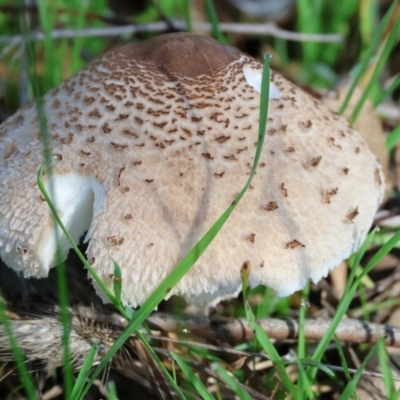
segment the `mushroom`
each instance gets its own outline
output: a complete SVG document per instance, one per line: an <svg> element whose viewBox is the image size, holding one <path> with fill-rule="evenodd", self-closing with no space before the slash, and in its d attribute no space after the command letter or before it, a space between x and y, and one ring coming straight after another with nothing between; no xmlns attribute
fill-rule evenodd
<svg viewBox="0 0 400 400"><path fill-rule="evenodd" d="M48 93L43 101L51 138L52 153L56 159L51 177L46 178L47 188L53 187L53 199L61 219L76 240L87 231L88 261L112 291L113 259L120 265L122 272L122 302L133 307L142 304L174 267L200 239L233 200L244 185L251 169L257 141L262 66L259 62L233 48L206 37L183 33L174 33L112 50ZM268 123L265 142L258 170L250 188L215 239L189 272L169 293L184 296L191 304L204 305L235 296L241 289L240 270L244 261L253 264L249 282L252 287L261 284L272 288L278 296L286 296L303 287L310 278L315 282L359 248L370 227L384 191L384 180L380 166L359 134L344 120L277 73L272 72ZM54 225L48 206L37 188L36 173L44 160L35 105L29 104L0 126L0 256L7 265L27 277L45 277L55 263ZM65 258L71 245L61 234L61 252Z"/></svg>

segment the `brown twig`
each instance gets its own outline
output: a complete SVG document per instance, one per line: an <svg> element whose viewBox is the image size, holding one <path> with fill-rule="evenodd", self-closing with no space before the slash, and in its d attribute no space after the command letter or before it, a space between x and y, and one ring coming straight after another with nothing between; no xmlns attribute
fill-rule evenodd
<svg viewBox="0 0 400 400"><path fill-rule="evenodd" d="M115 37L150 32L163 32L171 30L171 26L175 30L186 30L186 22L179 20L172 20L167 22L163 21L159 21L146 24L140 24L97 28L77 29L61 29L51 31L51 38L99 37ZM252 24L246 23L220 23L219 27L222 32L239 34L260 35L266 35L293 41L298 41L302 42L307 41L313 42L336 43L342 42L344 38L341 34L313 34L293 32L282 29L273 23ZM211 32L212 28L211 24L206 22L192 23L193 31ZM8 43L18 38L22 40L22 35L6 35L0 37L0 43ZM35 32L28 37L34 40L44 40L45 36L44 32Z"/></svg>
<svg viewBox="0 0 400 400"><path fill-rule="evenodd" d="M209 318L205 317L190 316L184 320L180 319L173 315L158 312L151 315L147 320L148 325L153 329L159 329L167 332L171 331L184 333L188 332L196 336L209 339L218 339L234 343L238 343L250 340L255 336L246 319L242 318L232 319ZM364 343L373 344L377 342L379 338L384 337L386 345L394 347L400 347L400 329L392 326L373 323L355 319L343 319L339 325L335 332L338 337L341 341L356 343ZM297 320L293 319L264 318L259 320L258 322L270 338L281 340L292 339L298 339L299 325ZM331 319L321 320L306 319L304 325L304 335L307 340L320 340L328 329L332 321Z"/></svg>

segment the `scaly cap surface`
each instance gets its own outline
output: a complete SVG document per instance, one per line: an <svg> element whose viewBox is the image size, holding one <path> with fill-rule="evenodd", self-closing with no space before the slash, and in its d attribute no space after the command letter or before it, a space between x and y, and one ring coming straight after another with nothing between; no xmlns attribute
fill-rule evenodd
<svg viewBox="0 0 400 400"><path fill-rule="evenodd" d="M261 64L236 50L205 37L179 33L160 36L144 43L129 45L112 51L92 63L45 96L45 110L52 141L53 153L58 159L52 176L56 204L62 219L77 240L88 228L88 258L102 279L112 288L113 259L122 267L122 300L126 305L135 306L142 304L162 280L199 240L233 200L245 183L252 166L257 141L261 75ZM182 295L191 303L206 304L234 296L240 289L240 268L245 260L252 263L251 286L262 284L273 288L280 297L302 288L309 278L316 282L360 246L370 227L384 190L381 168L363 140L347 122L278 74L272 72L267 133L260 164L251 187L218 235L192 269L170 293ZM36 185L36 173L43 159L35 108L31 105L19 111L0 127L0 254L6 264L27 276L45 276L54 264L55 245L52 219ZM63 255L67 254L70 245L62 239Z"/></svg>

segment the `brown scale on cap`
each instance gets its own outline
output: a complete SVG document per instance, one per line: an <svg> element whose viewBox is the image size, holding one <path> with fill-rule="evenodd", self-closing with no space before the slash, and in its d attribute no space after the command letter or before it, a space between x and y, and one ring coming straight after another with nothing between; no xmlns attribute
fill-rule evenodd
<svg viewBox="0 0 400 400"><path fill-rule="evenodd" d="M197 242L230 204L246 183L257 141L262 64L237 50L206 37L178 32L110 51L45 96L44 106L52 139L52 152L61 156L53 167L57 209L76 241L88 229L88 260L95 260L96 272L112 290L113 259L123 269L122 302L135 307L143 303L163 279ZM240 260L248 260L253 266L249 279L251 287L264 283L282 296L302 288L309 278L317 281L359 247L369 228L383 193L383 179L380 167L359 135L341 118L332 114L327 108L276 73L272 71L267 133L259 167L249 190L212 243L193 268L167 295L180 294L193 303L206 304L234 296L240 289ZM53 224L47 204L41 200L36 183L37 171L43 160L35 107L31 103L0 126L0 255L6 264L27 276L45 276L54 264ZM66 243L61 251L65 256L69 249Z"/></svg>

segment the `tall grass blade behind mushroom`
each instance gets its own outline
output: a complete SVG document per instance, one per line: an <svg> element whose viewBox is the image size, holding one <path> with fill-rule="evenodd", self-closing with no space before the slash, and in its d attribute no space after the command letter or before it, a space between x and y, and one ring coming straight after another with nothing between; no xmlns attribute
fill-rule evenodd
<svg viewBox="0 0 400 400"><path fill-rule="evenodd" d="M375 68L369 81L367 86L364 91L360 99L354 109L349 119L349 123L353 124L357 118L365 102L372 92L373 88L377 86L380 75L387 62L392 51L396 45L400 37L400 19L397 19L387 38L384 42L383 48L379 52L377 55L378 60L377 60Z"/></svg>
<svg viewBox="0 0 400 400"><path fill-rule="evenodd" d="M208 18L212 26L212 34L215 38L216 39L222 43L227 43L225 36L224 36L219 27L219 22L217 14L212 0L204 0L204 3Z"/></svg>
<svg viewBox="0 0 400 400"><path fill-rule="evenodd" d="M72 28L77 29L83 29L85 24L85 13L86 11L84 2L77 0L71 0L67 2L68 12L68 20L67 25ZM77 36L72 42L72 47L70 57L70 67L71 73L75 73L84 66L80 53L83 43L83 38ZM64 41L66 45L68 41Z"/></svg>
<svg viewBox="0 0 400 400"><path fill-rule="evenodd" d="M380 104L387 98L393 94L396 90L400 88L400 75L397 75L397 76L389 86L388 88L383 91L382 92L378 97L374 99L374 107L376 107Z"/></svg>
<svg viewBox="0 0 400 400"><path fill-rule="evenodd" d="M399 125L387 136L386 141L388 151L391 151L395 149L396 145L400 140L400 125Z"/></svg>
<svg viewBox="0 0 400 400"><path fill-rule="evenodd" d="M190 5L189 0L182 0L183 7L184 17L186 24L186 28L187 32L192 32L192 24L190 12Z"/></svg>
<svg viewBox="0 0 400 400"><path fill-rule="evenodd" d="M356 87L357 87L368 68L371 60L374 55L382 42L382 38L387 29L389 23L396 10L396 8L399 0L395 0L385 15L382 19L367 49L360 59L360 62L355 75L353 78L352 83L346 96L339 110L339 114L343 114L347 107Z"/></svg>
<svg viewBox="0 0 400 400"><path fill-rule="evenodd" d="M54 87L59 83L56 79L55 74L57 70L54 66L55 66L55 45L54 41L51 36L51 33L54 28L56 19L56 10L55 3L47 0L38 0L38 8L39 14L40 24L45 36L44 43L44 77L43 81L44 85L44 91L47 92L50 88Z"/></svg>
<svg viewBox="0 0 400 400"><path fill-rule="evenodd" d="M356 14L359 6L359 2L355 0L339 0L334 2L330 2L317 0L297 0L297 31L304 33L319 33L326 32L343 34L345 37L350 32L350 24L349 20ZM301 46L302 58L302 67L298 79L302 82L314 86L331 87L336 83L337 77L333 67L343 47L341 43L321 43L309 41L302 41ZM278 44L279 40L274 43ZM329 14L329 18L325 17Z"/></svg>
<svg viewBox="0 0 400 400"><path fill-rule="evenodd" d="M56 252L57 268L56 266L60 312L60 318L63 325L63 336L62 340L63 346L63 355L64 361L63 365L64 375L64 384L66 397L69 398L73 384L73 376L69 350L70 317L68 309L69 302L68 298L65 265L62 261L61 254L59 250L59 238L56 221L54 221L54 233L56 238L57 248ZM26 18L26 14L22 14L20 19L21 21L21 29L24 36L26 53L28 64L29 79L32 87L33 97L36 105L37 117L39 122L40 132L40 136L43 146L43 155L46 160L50 160L49 165L49 173L51 177L51 167L52 159L50 140L47 126L46 117L44 113L42 97L43 93L40 87L38 76L36 69L36 64L35 49L33 43L27 39L29 32L29 27ZM23 5L20 0L21 11L23 9Z"/></svg>
<svg viewBox="0 0 400 400"><path fill-rule="evenodd" d="M28 369L24 359L24 355L19 347L13 331L8 317L5 303L0 292L0 325L3 325L7 336L16 366L23 386L25 390L26 397L30 400L36 400L36 392L35 387Z"/></svg>

